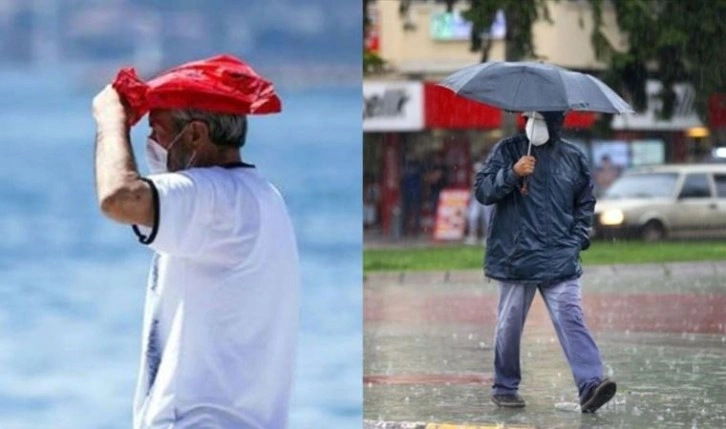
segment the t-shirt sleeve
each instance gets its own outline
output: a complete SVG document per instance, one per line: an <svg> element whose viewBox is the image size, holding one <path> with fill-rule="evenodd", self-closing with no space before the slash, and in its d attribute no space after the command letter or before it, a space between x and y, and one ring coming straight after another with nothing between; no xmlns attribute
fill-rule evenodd
<svg viewBox="0 0 726 429"><path fill-rule="evenodd" d="M192 175L185 172L153 175L143 179L151 186L153 202L155 209L154 225L150 228L134 224L133 229L142 244L147 245L157 252L180 256L191 256L203 252L207 235L203 232L209 223L210 206L213 198L211 186L200 175Z"/></svg>

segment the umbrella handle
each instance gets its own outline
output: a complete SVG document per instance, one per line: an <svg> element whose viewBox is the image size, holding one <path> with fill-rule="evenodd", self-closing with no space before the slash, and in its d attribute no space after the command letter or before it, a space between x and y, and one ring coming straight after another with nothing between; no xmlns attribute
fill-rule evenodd
<svg viewBox="0 0 726 429"><path fill-rule="evenodd" d="M523 178L523 183L520 189L520 193L523 195L527 195L528 193L528 188L527 184L529 176L527 176ZM531 139L528 145L528 147L527 156L531 156L531 152L532 144Z"/></svg>
<svg viewBox="0 0 726 429"><path fill-rule="evenodd" d="M527 156L530 156L531 154L532 142L533 135L532 138L528 137L529 143L528 142L528 147ZM533 111L530 113L531 117L534 117L536 113ZM533 127L532 131L534 134L535 127ZM526 124L525 127L526 129Z"/></svg>
<svg viewBox="0 0 726 429"><path fill-rule="evenodd" d="M521 187L520 188L520 194L523 195L527 195L528 193L528 180L529 176L523 178L523 183Z"/></svg>

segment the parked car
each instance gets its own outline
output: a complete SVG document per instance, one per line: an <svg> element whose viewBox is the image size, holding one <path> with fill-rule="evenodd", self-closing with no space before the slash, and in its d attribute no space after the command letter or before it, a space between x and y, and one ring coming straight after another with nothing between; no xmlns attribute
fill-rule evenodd
<svg viewBox="0 0 726 429"><path fill-rule="evenodd" d="M636 168L627 171L610 186L595 206L593 224L593 235L597 237L612 238L639 237L647 241L656 241L668 238L681 238L726 237L726 164L701 164L699 165L666 165Z"/></svg>

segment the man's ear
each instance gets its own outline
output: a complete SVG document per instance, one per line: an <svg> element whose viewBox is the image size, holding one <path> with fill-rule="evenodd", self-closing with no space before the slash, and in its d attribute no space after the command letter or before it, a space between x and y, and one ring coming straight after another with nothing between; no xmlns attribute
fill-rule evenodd
<svg viewBox="0 0 726 429"><path fill-rule="evenodd" d="M190 142L193 147L197 148L201 146L205 143L211 141L209 133L209 128L207 124L203 121L193 121L190 125Z"/></svg>

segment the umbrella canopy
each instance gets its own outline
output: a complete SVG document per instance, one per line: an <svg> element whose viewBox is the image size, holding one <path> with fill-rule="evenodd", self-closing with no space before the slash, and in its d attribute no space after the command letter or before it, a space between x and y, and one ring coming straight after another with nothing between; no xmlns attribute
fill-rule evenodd
<svg viewBox="0 0 726 429"><path fill-rule="evenodd" d="M548 64L536 62L487 62L462 69L452 74L439 84L450 89L460 96L494 106L509 111L519 112L548 111L568 111L572 110L611 113L634 113L632 107L610 88L595 77Z"/></svg>

